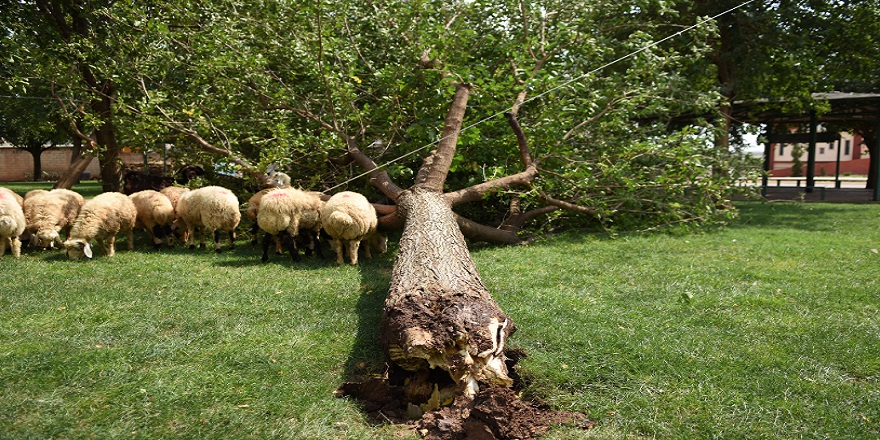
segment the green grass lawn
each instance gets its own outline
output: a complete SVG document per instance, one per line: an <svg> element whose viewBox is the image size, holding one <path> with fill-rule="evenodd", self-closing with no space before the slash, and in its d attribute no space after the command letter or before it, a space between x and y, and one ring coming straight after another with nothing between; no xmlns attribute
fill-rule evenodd
<svg viewBox="0 0 880 440"><path fill-rule="evenodd" d="M601 234L572 234L553 237L526 247L473 247L475 262L495 298L519 326L509 343L530 353L519 365L525 381L524 398L540 398L556 409L581 411L597 424L589 433L570 427L556 427L546 438L750 438L880 438L880 206L741 202L741 218L729 226L693 235L626 235L613 239ZM398 426L370 424L356 403L331 394L344 381L383 371L377 343L381 309L393 262L393 252L355 267L335 265L330 258L294 264L286 257L272 257L268 264L259 264L259 252L241 236L237 250L219 255L207 250L148 250L145 235L137 235L138 248L132 253L122 244L116 257L77 262L67 261L60 252L25 251L22 259L0 259L0 438L292 438L389 439L417 437Z"/></svg>

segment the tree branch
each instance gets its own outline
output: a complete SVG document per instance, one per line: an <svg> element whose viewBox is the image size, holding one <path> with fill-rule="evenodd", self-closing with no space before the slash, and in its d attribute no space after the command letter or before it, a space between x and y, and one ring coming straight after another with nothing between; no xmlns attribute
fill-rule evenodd
<svg viewBox="0 0 880 440"><path fill-rule="evenodd" d="M519 244L523 241L516 235L515 231L501 229L488 226L475 222L459 215L455 214L456 221L462 233L466 238L474 240L500 244Z"/></svg>
<svg viewBox="0 0 880 440"><path fill-rule="evenodd" d="M470 85L462 83L457 83L454 97L445 121L442 137L437 148L425 160L417 175L413 188L420 188L439 193L443 191L443 187L455 153L457 142L467 105L470 89Z"/></svg>
<svg viewBox="0 0 880 440"><path fill-rule="evenodd" d="M523 131L514 114L510 113L504 113L507 119L516 136L520 154L520 158L526 168L523 172L479 184L457 191L445 194L447 201L453 206L463 203L472 202L481 200L486 192L497 189L508 189L514 187L529 187L538 174L537 168L533 162L530 153Z"/></svg>
<svg viewBox="0 0 880 440"><path fill-rule="evenodd" d="M365 154L357 147L356 139L346 136L347 151L350 157L363 169L369 172L370 183L394 201L396 202L403 191L404 190L394 183L386 171L379 168L371 158Z"/></svg>
<svg viewBox="0 0 880 440"><path fill-rule="evenodd" d="M492 190L505 189L516 187L529 187L534 179L538 175L537 168L533 166L529 166L525 171L497 179L472 186L458 191L447 193L444 196L452 206L482 200L484 194Z"/></svg>

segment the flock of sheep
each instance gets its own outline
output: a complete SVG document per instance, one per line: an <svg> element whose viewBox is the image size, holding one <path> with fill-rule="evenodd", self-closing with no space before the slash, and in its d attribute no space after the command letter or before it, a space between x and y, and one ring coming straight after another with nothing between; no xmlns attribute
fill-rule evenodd
<svg viewBox="0 0 880 440"><path fill-rule="evenodd" d="M205 234L213 238L215 251L221 252L220 237L223 232L228 235L230 249L235 247L235 232L242 218L239 200L230 190L219 186L209 186L191 190L181 187L166 187L160 191L146 190L127 195L116 192L105 192L87 201L75 191L63 189L29 191L24 197L7 188L0 187L0 258L9 246L14 257L20 257L23 240L42 248L64 247L69 259L93 258L92 242L96 241L106 256L114 256L116 235L126 233L129 251L134 249L134 230L141 227L145 230L154 247L159 248L165 239L171 247L176 237L191 248L195 248L195 234L199 234L199 247L204 247ZM305 242L307 254L314 252L320 255L319 241L323 230L330 238L339 264L344 263L344 253L348 253L350 264L357 264L359 248L362 242L365 256L370 259L370 249L382 252L387 251L387 238L377 231L377 212L363 195L347 191L336 194L325 201L320 193L304 191L289 187L290 179L285 173L270 172L274 187L257 192L248 201L245 213L255 223L251 230L254 244L259 230L265 232L262 248L262 261L267 262L272 241L278 254L286 247L294 260L299 261L297 241ZM62 242L61 233L67 236Z"/></svg>

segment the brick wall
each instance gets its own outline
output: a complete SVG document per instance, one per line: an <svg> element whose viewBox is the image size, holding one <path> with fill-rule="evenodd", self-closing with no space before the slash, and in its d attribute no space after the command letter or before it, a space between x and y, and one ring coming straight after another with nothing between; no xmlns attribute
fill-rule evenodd
<svg viewBox="0 0 880 440"><path fill-rule="evenodd" d="M29 152L9 147L0 147L0 182L29 181L33 179L33 158ZM66 171L69 166L72 151L70 147L57 147L44 151L41 156L42 164L42 172L57 176ZM121 153L122 162L126 165L143 165L143 155L139 153ZM101 172L96 158L89 165L85 171L92 178L97 178ZM161 163L161 157L155 154L151 154L151 162L157 161Z"/></svg>

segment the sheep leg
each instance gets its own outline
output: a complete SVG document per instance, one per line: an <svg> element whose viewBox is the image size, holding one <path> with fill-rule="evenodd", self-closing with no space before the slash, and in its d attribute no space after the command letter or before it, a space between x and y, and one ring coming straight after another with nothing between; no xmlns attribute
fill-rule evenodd
<svg viewBox="0 0 880 440"><path fill-rule="evenodd" d="M230 245L230 249L233 250L235 249L235 231L233 230L231 231L229 231L228 234Z"/></svg>
<svg viewBox="0 0 880 440"><path fill-rule="evenodd" d="M362 241L364 252L364 257L367 259L372 259L370 245L369 240L366 240Z"/></svg>
<svg viewBox="0 0 880 440"><path fill-rule="evenodd" d="M358 261L358 250L360 243L358 240L351 240L347 242L350 260L352 265L357 265Z"/></svg>
<svg viewBox="0 0 880 440"><path fill-rule="evenodd" d="M166 238L165 233L162 226L158 225L154 225L149 234L151 236L153 247L158 250L161 247L162 239Z"/></svg>
<svg viewBox="0 0 880 440"><path fill-rule="evenodd" d="M199 249L204 249L206 248L205 241L206 229L204 226L200 226L202 227L199 227Z"/></svg>
<svg viewBox="0 0 880 440"><path fill-rule="evenodd" d="M284 234L283 239L287 244L288 249L293 260L293 261L297 262L301 261L296 243L295 235L293 235L286 231L282 231L281 234Z"/></svg>
<svg viewBox="0 0 880 440"><path fill-rule="evenodd" d="M133 251L134 249L134 229L130 229L126 231L127 242L128 250Z"/></svg>
<svg viewBox="0 0 880 440"><path fill-rule="evenodd" d="M100 238L96 239L99 245L107 256L111 257L115 255L115 235L109 237L106 241Z"/></svg>
<svg viewBox="0 0 880 440"><path fill-rule="evenodd" d="M333 249L337 256L336 262L341 265L344 261L343 249L341 239L333 239L331 242Z"/></svg>
<svg viewBox="0 0 880 440"><path fill-rule="evenodd" d="M20 257L21 249L21 242L19 237L11 237L10 239L10 243L12 255L13 257L18 258ZM1 256L3 254L1 253L0 253Z"/></svg>
<svg viewBox="0 0 880 440"><path fill-rule="evenodd" d="M219 253L222 252L221 246L220 243L220 230L218 229L214 229L210 234L213 239L214 243L214 248L215 252Z"/></svg>
<svg viewBox="0 0 880 440"><path fill-rule="evenodd" d="M255 221L249 230L249 231L251 235L251 243L252 247L257 245L259 240L258 239L259 227L257 222Z"/></svg>
<svg viewBox="0 0 880 440"><path fill-rule="evenodd" d="M194 249L195 247L195 227L193 226L187 226L187 230L185 239L189 249Z"/></svg>
<svg viewBox="0 0 880 440"><path fill-rule="evenodd" d="M11 237L9 240L5 237L0 237L0 257L1 257L5 254L7 245L7 240L11 241Z"/></svg>
<svg viewBox="0 0 880 440"><path fill-rule="evenodd" d="M283 244L280 236L275 236L275 242L276 252L275 250L276 255L283 255Z"/></svg>
<svg viewBox="0 0 880 440"><path fill-rule="evenodd" d="M312 240L315 251L317 257L323 259L324 257L321 249L320 240L320 231L315 231L312 235Z"/></svg>
<svg viewBox="0 0 880 440"><path fill-rule="evenodd" d="M173 247L174 243L174 236L172 228L170 224L162 226L162 233L165 238L166 238L167 244L169 248Z"/></svg>
<svg viewBox="0 0 880 440"><path fill-rule="evenodd" d="M263 240L262 247L262 253L261 262L266 263L269 259L268 255L268 251L270 243L273 239L273 236L267 233L266 233Z"/></svg>

